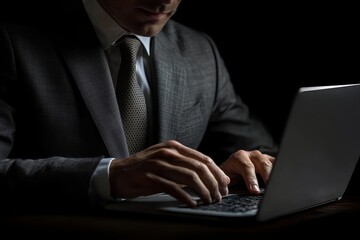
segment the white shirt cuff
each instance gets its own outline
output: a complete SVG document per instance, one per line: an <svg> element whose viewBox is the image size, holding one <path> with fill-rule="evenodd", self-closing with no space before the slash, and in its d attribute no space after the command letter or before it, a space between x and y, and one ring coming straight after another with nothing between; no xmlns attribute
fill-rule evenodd
<svg viewBox="0 0 360 240"><path fill-rule="evenodd" d="M93 203L106 202L113 201L115 200L111 197L109 179L109 168L111 163L114 158L103 158L99 163L92 176L90 180L89 191L89 195Z"/></svg>

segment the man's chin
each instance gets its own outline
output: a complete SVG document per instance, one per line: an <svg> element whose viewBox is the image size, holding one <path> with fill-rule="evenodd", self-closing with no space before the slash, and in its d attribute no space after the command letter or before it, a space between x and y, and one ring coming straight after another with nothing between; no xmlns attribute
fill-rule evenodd
<svg viewBox="0 0 360 240"><path fill-rule="evenodd" d="M132 31L134 33L138 35L149 37L155 36L157 34L161 31L165 24L155 24L157 25L151 24L145 24L147 25L142 25L142 27L141 28L137 28Z"/></svg>

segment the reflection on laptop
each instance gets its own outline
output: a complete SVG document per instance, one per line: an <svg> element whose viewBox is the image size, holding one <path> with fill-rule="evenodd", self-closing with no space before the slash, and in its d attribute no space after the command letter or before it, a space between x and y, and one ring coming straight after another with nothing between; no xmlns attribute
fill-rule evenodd
<svg viewBox="0 0 360 240"><path fill-rule="evenodd" d="M248 217L261 221L273 219L341 199L346 190L360 155L360 84L327 86L300 88L294 100L288 119L275 163L266 189L262 194L255 196L246 196L236 193L232 193L227 196L219 203L207 205L199 203L197 207L191 208L185 206L169 195L165 194L159 194L137 198L116 203L110 203L105 207L110 210L164 214L194 214L192 216L198 216L235 219ZM244 207L244 203L253 205Z"/></svg>

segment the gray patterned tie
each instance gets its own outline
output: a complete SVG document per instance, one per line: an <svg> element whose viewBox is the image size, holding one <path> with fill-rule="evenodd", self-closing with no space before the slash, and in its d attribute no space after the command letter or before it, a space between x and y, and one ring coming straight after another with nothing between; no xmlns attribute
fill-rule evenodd
<svg viewBox="0 0 360 240"><path fill-rule="evenodd" d="M122 59L116 87L117 97L121 114L129 151L130 155L142 150L146 147L147 131L147 112L145 98L136 78L136 57L140 42L136 37L128 36L124 36L118 44L120 48Z"/></svg>

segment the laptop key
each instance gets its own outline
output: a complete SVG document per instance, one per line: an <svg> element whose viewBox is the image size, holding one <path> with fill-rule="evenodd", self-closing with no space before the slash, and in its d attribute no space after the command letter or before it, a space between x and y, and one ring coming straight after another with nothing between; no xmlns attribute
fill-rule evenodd
<svg viewBox="0 0 360 240"><path fill-rule="evenodd" d="M222 201L220 202L209 204L200 204L194 208L196 208L202 210L220 211L233 212L243 212L255 209L257 209L262 198L262 195L238 195L234 194L236 195L230 195L222 198Z"/></svg>

